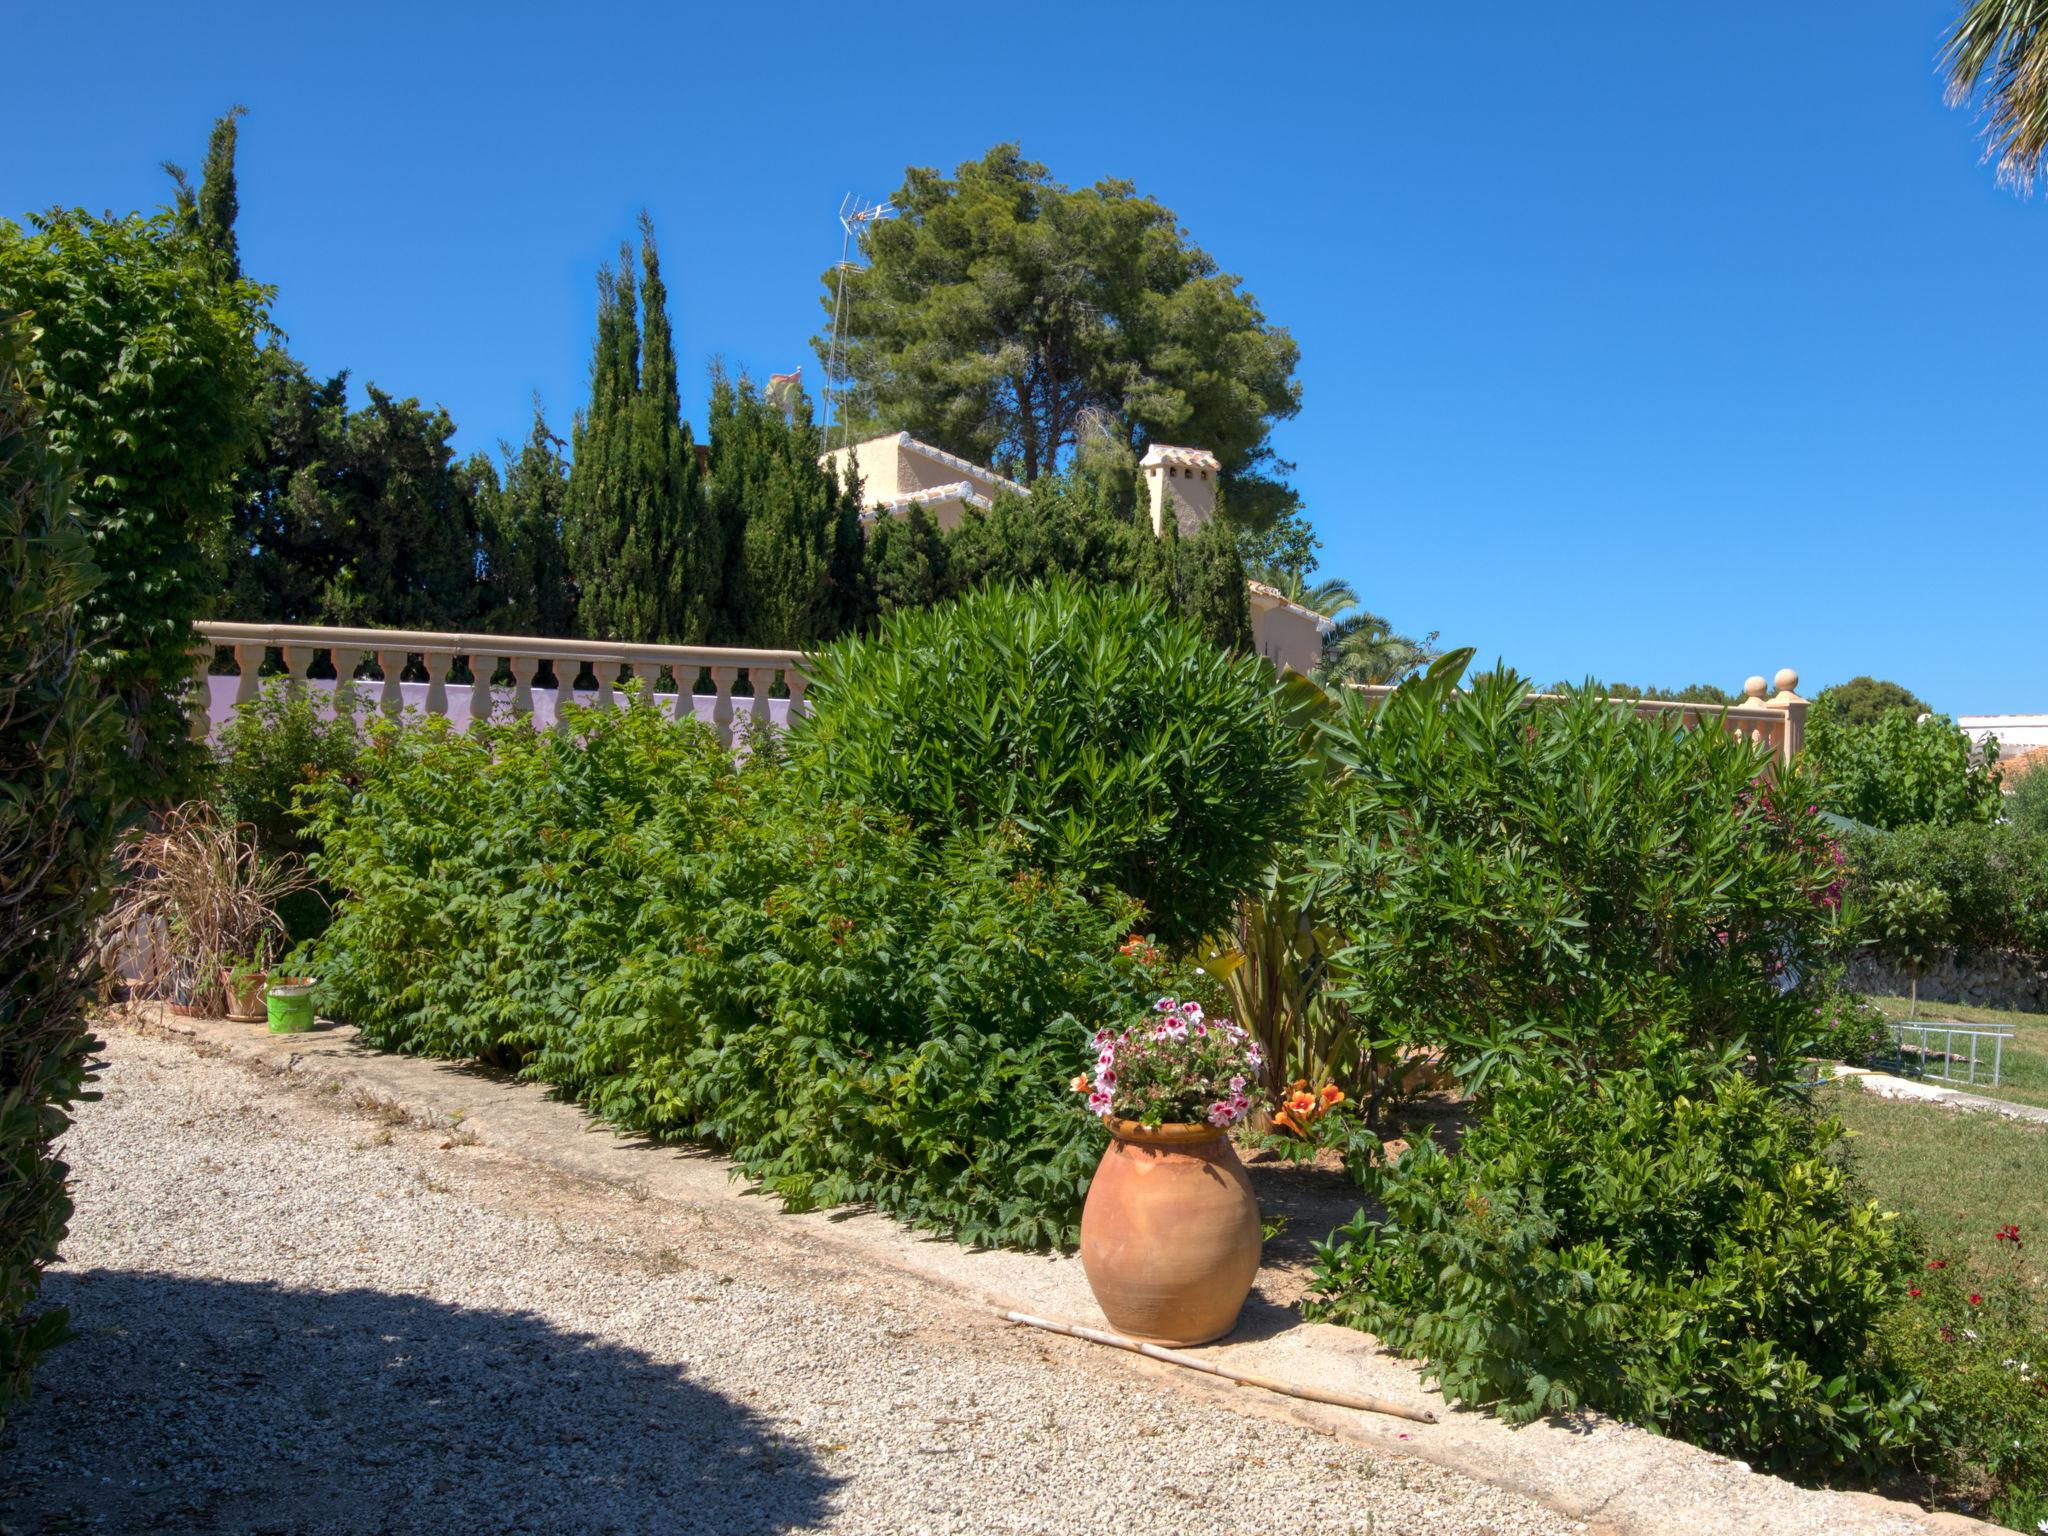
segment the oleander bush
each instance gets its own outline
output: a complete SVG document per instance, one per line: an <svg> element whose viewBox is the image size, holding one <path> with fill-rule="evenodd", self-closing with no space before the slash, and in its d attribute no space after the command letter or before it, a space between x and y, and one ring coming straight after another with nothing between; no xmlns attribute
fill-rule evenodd
<svg viewBox="0 0 2048 1536"><path fill-rule="evenodd" d="M1639 1034L1635 1064L1607 1069L1594 1084L1550 1062L1510 1066L1484 1115L1452 1156L1427 1139L1368 1177L1386 1215L1359 1218L1319 1246L1310 1315L1372 1331L1395 1351L1424 1358L1447 1394L1517 1421L1583 1406L1789 1472L1884 1471L1913 1455L1929 1434L1920 1387L1886 1347L1882 1322L1916 1266L1916 1254L1891 1217L1857 1195L1833 1150L1842 1128L1742 1070L1733 1048L1714 1053L1685 1043L1683 1017Z"/></svg>
<svg viewBox="0 0 2048 1536"><path fill-rule="evenodd" d="M1173 970L1118 953L1139 912L1130 898L1036 867L1027 837L1003 825L933 839L890 812L816 797L766 740L740 764L703 727L641 710L579 711L573 732L537 735L523 723L454 735L440 720L374 728L356 783L316 786L311 799L314 868L341 894L334 920L308 952L327 1007L383 1048L491 1061L557 1086L619 1129L713 1142L796 1209L860 1201L967 1241L1034 1247L1070 1245L1103 1132L1065 1085L1095 1026L1142 1010Z"/></svg>
<svg viewBox="0 0 2048 1536"><path fill-rule="evenodd" d="M1272 840L1289 831L1306 790L1303 768L1281 724L1271 669L1260 658L1230 655L1144 592L1052 582L1035 588L992 588L936 608L890 613L872 636L842 640L814 657L809 716L791 731L790 755L815 793L900 813L934 845L962 833L1015 835L1030 862L1094 891L1117 891L1145 903L1148 930L1170 944L1190 941L1225 925L1236 896L1260 875Z"/></svg>
<svg viewBox="0 0 2048 1536"><path fill-rule="evenodd" d="M126 809L111 775L124 737L112 697L81 656L81 604L98 579L85 530L71 507L64 463L52 452L29 381L29 347L24 318L0 307L0 635L0 918L0 1425L25 1393L37 1358L66 1333L65 1311L35 1306L42 1271L66 1233L72 1209L55 1144L86 1091L93 925L107 898L112 847Z"/></svg>
<svg viewBox="0 0 2048 1536"><path fill-rule="evenodd" d="M1348 939L1335 949L1329 993L1372 1028L1376 1044L1444 1050L1474 1091L1519 1061L1554 1062L1585 1080L1634 1063L1645 1030L1672 1030L1705 1049L1739 1044L1757 1075L1791 1074L1820 1034L1807 988L1791 982L1816 973L1829 938L1837 872L1833 848L1798 770L1766 773L1763 753L1710 725L1685 731L1614 708L1592 693L1532 705L1522 680L1499 672L1457 688L1471 652L1456 652L1378 703L1354 698L1324 727L1332 756L1348 771L1337 813L1311 851L1321 870L1320 915Z"/></svg>

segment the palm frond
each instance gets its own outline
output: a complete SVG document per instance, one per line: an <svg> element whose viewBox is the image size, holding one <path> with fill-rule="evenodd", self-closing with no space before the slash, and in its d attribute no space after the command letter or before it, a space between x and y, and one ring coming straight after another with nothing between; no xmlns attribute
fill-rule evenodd
<svg viewBox="0 0 2048 1536"><path fill-rule="evenodd" d="M2028 196L2048 171L2048 0L1970 0L1944 45L1938 61L1946 77L1946 98L1952 107L1980 102L1986 161L1995 163L1998 181Z"/></svg>

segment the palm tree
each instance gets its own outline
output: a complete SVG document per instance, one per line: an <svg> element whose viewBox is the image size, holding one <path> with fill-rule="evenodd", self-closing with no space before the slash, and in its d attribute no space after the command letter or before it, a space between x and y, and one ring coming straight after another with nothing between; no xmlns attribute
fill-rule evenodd
<svg viewBox="0 0 2048 1536"><path fill-rule="evenodd" d="M2048 0L1971 0L1941 49L1940 64L1946 75L1948 103L1956 107L1982 98L1986 160L1996 161L1998 182L2028 194L2048 171Z"/></svg>
<svg viewBox="0 0 2048 1536"><path fill-rule="evenodd" d="M1334 629L1325 636L1323 659L1316 676L1325 686L1398 683L1436 657L1436 631L1419 641L1394 633L1385 618L1362 610L1339 620Z"/></svg>
<svg viewBox="0 0 2048 1536"><path fill-rule="evenodd" d="M1252 570L1250 578L1280 592L1284 598L1325 618L1334 618L1359 605L1357 591L1343 578L1327 578L1310 586L1298 569L1283 570L1267 566Z"/></svg>

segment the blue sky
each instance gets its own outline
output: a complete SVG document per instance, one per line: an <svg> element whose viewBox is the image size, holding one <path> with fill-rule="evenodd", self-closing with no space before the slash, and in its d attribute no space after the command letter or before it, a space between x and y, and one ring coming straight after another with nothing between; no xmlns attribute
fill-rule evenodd
<svg viewBox="0 0 2048 1536"><path fill-rule="evenodd" d="M1009 138L1070 183L1123 175L1163 201L1301 343L1305 408L1277 434L1325 545L1324 562L1399 626L1498 655L1542 680L1589 674L1667 686L1798 667L1804 692L1861 671L1895 676L1953 712L2048 709L2048 547L2039 452L2048 386L2048 207L1996 189L1967 115L1943 108L1933 61L1951 3L1744 3L1702 9L1626 4L1306 7L649 5L9 6L11 113L15 151L0 161L0 209L151 206L164 197L160 158L198 166L212 116L245 102L241 165L244 266L280 289L275 313L308 365L447 405L468 448L523 435L534 390L564 427L585 385L595 272L646 206L657 221L683 358L815 374L818 276L836 256L841 195L886 196L909 163L949 167Z"/></svg>

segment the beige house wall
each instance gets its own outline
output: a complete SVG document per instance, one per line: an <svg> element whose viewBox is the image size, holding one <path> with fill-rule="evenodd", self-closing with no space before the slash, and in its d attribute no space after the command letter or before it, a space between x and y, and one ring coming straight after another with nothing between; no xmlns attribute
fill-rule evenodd
<svg viewBox="0 0 2048 1536"><path fill-rule="evenodd" d="M1216 493L1215 470L1166 464L1150 464L1143 468L1154 535L1163 534L1169 509L1183 536L1192 534L1214 513Z"/></svg>
<svg viewBox="0 0 2048 1536"><path fill-rule="evenodd" d="M1279 667L1287 667L1304 674L1310 673L1320 662L1323 644L1322 629L1313 613L1254 583L1250 595L1251 621L1254 650Z"/></svg>
<svg viewBox="0 0 2048 1536"><path fill-rule="evenodd" d="M825 456L844 479L849 463L855 464L862 482L862 500L872 509L916 492L967 484L975 494L991 502L1001 490L1020 489L987 469L946 454L899 433L890 434L829 451ZM958 522L962 509L957 499L947 510L951 522Z"/></svg>

